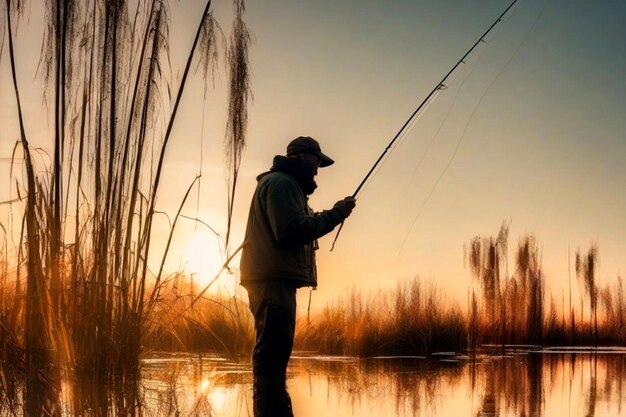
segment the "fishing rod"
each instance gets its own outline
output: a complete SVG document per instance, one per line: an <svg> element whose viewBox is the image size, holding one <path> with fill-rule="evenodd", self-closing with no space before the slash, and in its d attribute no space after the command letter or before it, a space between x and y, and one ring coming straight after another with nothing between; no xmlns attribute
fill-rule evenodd
<svg viewBox="0 0 626 417"><path fill-rule="evenodd" d="M365 176L352 195L352 198L356 198L359 192L373 173L384 157L398 139L436 92L445 88L445 82L449 77L460 65L465 63L465 59L484 39L514 5L519 0L513 0L509 5L482 35L448 72L435 86L410 116L392 139ZM330 250L333 251L337 240L343 227L344 223L342 222L335 236Z"/></svg>

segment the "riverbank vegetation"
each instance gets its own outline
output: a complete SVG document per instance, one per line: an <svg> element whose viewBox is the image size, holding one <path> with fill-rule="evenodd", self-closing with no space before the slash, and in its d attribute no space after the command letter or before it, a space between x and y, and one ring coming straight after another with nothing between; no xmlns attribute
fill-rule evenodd
<svg viewBox="0 0 626 417"><path fill-rule="evenodd" d="M626 294L621 275L599 286L597 277L598 249L594 244L586 251L576 250L571 269L576 270L576 278L570 281L569 297L557 299L548 292L550 278L543 272L540 247L534 235L520 237L510 268L508 258L508 225L504 224L495 237L474 237L465 248L466 265L473 280L468 290L467 305L463 306L446 298L445 293L431 282L424 282L418 278L398 284L397 288L366 294L355 289L348 295L326 306L322 312L309 321L304 317L300 319L296 342L297 348L332 354L367 356L388 355L427 355L444 351L465 352L474 353L484 345L496 346L503 349L510 345L553 346L626 346Z"/></svg>

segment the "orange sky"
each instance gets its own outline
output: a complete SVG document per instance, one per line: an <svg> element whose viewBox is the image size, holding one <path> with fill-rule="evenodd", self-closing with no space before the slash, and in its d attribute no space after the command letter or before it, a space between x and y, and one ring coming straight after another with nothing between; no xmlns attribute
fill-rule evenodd
<svg viewBox="0 0 626 417"><path fill-rule="evenodd" d="M450 80L448 89L440 95L395 149L359 197L357 208L346 224L334 252L329 252L332 236L322 239L319 254L320 287L312 302L316 308L352 287L367 289L390 285L418 274L463 299L471 280L463 264L463 244L476 235L496 235L502 220L511 220L510 247L525 233L535 233L542 250L544 268L558 300L568 277L568 248L586 250L592 241L599 245L599 281L608 282L626 271L626 45L626 5L610 2L521 0L487 41ZM318 138L324 151L338 162L318 173L319 188L310 200L313 208L324 209L353 192L374 161L419 102L506 7L507 1L464 2L460 1L342 1L266 0L247 4L246 19L255 41L251 50L253 101L250 105L248 139L235 209L234 247L242 240L248 206L258 173L268 168L274 155L283 153L286 143L298 134ZM180 110L166 164L159 209L174 210L199 169L202 147L202 178L199 204L190 200L184 214L201 218L224 235L226 222L226 175L223 163L226 73L222 65L207 103L203 106L201 77L192 78ZM41 38L41 6L33 1L30 20L22 22L18 36L18 63L26 105L29 133L37 145L50 150L49 127L41 101L41 82L34 79ZM197 257L220 258L212 233L182 222L168 268L194 270L207 280L211 266L199 267ZM172 4L171 46L173 74L179 73L201 12L202 2L184 2ZM5 58L0 67L0 158L8 157L18 136ZM214 2L218 19L227 35L230 29L230 2ZM0 190L0 202L13 197L6 182ZM0 171L8 179L8 161L0 159ZM198 255L199 248L207 245L211 253ZM6 206L0 206L2 222L6 222ZM225 279L232 289L236 278Z"/></svg>

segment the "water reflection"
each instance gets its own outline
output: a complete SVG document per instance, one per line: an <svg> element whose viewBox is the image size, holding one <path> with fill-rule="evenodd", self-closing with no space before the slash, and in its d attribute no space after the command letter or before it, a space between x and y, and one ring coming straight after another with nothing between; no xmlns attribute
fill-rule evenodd
<svg viewBox="0 0 626 417"><path fill-rule="evenodd" d="M536 416L601 417L626 416L626 350L610 350L597 353L557 350L479 356L475 358L444 357L438 360L428 360L419 357L362 359L337 357L319 357L303 354L293 356L288 373L288 384L297 417L321 416L354 417L368 416L389 417L455 416L526 417ZM63 383L61 390L62 416L219 416L240 417L252 415L251 398L252 381L249 364L232 363L216 356L168 355L143 360L142 379L136 383L114 384L116 388L77 381ZM7 395L1 400L0 415L22 415L21 395L17 394L9 404Z"/></svg>
<svg viewBox="0 0 626 417"><path fill-rule="evenodd" d="M626 393L623 388L626 377L626 351L615 351L596 354L554 350L537 353L481 356L474 360L453 357L435 361L422 358L381 358L364 360L338 357L319 357L303 354L293 356L289 369L288 384L297 417L325 415L343 417L372 416L516 416L523 417L539 416L604 417L626 415ZM233 364L211 356L188 361L187 357L153 360L145 364L144 389L162 384L164 372L170 372L170 379L175 381L180 390L170 397L168 410L179 410L182 415L189 415L190 406L200 397L213 416L251 416L251 378L247 364ZM163 394L157 404L165 404Z"/></svg>

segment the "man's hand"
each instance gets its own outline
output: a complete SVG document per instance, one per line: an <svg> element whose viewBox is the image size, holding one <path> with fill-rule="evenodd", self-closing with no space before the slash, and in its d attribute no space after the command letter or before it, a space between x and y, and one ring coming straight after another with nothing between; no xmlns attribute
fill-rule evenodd
<svg viewBox="0 0 626 417"><path fill-rule="evenodd" d="M345 218L349 217L352 211L356 205L356 199L350 196L343 198L343 200L336 202L333 208L335 208L339 210Z"/></svg>

